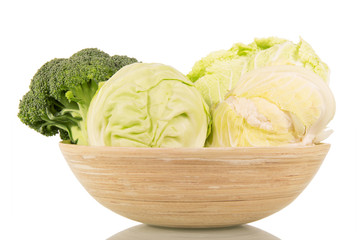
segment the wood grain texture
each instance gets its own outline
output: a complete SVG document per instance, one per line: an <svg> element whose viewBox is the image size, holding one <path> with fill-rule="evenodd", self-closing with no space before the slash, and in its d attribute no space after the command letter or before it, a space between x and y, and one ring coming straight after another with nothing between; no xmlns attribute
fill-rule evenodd
<svg viewBox="0 0 361 240"><path fill-rule="evenodd" d="M149 148L92 147L60 143L60 148L71 169L82 185L98 202L115 212L130 219L153 225L175 227L190 227L195 228L228 226L247 223L261 219L275 213L289 204L301 193L316 173L330 148L329 144L301 147L229 148L204 148L200 149L186 148L169 149Z"/></svg>

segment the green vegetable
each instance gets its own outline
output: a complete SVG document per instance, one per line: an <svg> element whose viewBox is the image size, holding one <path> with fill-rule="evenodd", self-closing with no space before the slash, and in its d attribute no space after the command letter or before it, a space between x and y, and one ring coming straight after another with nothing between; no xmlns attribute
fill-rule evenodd
<svg viewBox="0 0 361 240"><path fill-rule="evenodd" d="M212 114L213 120L212 133L207 142L207 146L216 147L274 146L293 144L308 145L319 142L327 137L332 132L324 130L335 114L335 101L328 85L320 76L309 70L298 66L281 65L279 66L270 66L257 69L244 74L233 89L226 96L225 100L217 104Z"/></svg>
<svg viewBox="0 0 361 240"><path fill-rule="evenodd" d="M94 48L88 48L78 52L66 59L54 59L44 64L36 73L30 83L30 90L25 94L20 102L18 116L24 124L46 136L52 136L58 133L63 140L69 140L73 143L87 145L87 132L86 121L89 105L93 96L97 92L99 82L106 81L123 66L136 62L136 59L125 56L110 56L104 52Z"/></svg>
<svg viewBox="0 0 361 240"><path fill-rule="evenodd" d="M89 107L87 124L88 128L89 145L106 146L139 147L203 147L209 132L209 121L210 117L208 107L200 94L189 79L181 73L170 66L153 63L135 63L121 69L102 85L93 99Z"/></svg>
<svg viewBox="0 0 361 240"><path fill-rule="evenodd" d="M282 65L290 65L299 66L310 70L317 74L327 83L329 79L329 70L326 64L322 62L308 43L301 39L299 43L295 44L290 41L278 38L270 37L272 38L257 39L252 43L248 45L240 43L235 44L228 50L222 50L211 53L207 56L194 64L191 72L187 75L201 93L208 105L212 108L219 102L223 101L225 96L237 83L242 75L247 72L267 66Z"/></svg>

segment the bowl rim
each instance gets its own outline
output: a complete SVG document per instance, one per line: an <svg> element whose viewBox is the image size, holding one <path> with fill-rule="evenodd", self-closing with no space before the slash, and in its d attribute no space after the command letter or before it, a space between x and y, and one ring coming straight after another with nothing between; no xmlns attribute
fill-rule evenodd
<svg viewBox="0 0 361 240"><path fill-rule="evenodd" d="M76 151L93 152L117 152L139 154L149 153L150 154L179 154L184 155L198 153L198 154L227 153L248 153L255 154L260 153L275 154L279 153L286 154L288 153L293 154L301 153L314 152L317 150L324 151L329 151L331 144L327 143L321 143L310 145L301 145L297 144L293 145L276 146L256 147L212 147L194 148L190 147L170 148L154 148L132 147L99 146L93 146L72 144L68 142L62 141L58 143L61 150L72 151Z"/></svg>

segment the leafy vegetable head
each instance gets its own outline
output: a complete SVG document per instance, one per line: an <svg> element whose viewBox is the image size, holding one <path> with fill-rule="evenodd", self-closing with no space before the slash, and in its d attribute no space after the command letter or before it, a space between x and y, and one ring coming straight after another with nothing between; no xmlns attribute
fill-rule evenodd
<svg viewBox="0 0 361 240"><path fill-rule="evenodd" d="M44 64L37 72L31 81L29 92L25 94L19 105L19 113L18 115L22 122L44 135L49 136L53 136L60 132L60 137L65 140L71 140L71 142L86 145L87 143L86 118L89 105L92 98L98 88L98 84L103 81L107 81L112 75L122 67L126 65L137 61L136 59L123 56L110 56L104 52L94 48L87 48L76 53L67 59L54 59Z"/></svg>
<svg viewBox="0 0 361 240"><path fill-rule="evenodd" d="M208 107L200 94L191 82L182 73L167 65L151 63L135 63L121 69L106 82L102 86L92 100L88 113L88 133L90 145L134 147L203 147L208 133L209 114Z"/></svg>
<svg viewBox="0 0 361 240"><path fill-rule="evenodd" d="M270 66L258 69L245 74L241 77L234 89L226 95L225 101L220 102L215 108L213 114L212 133L206 145L214 147L272 146L301 143L306 145L321 141L328 136L329 132L325 132L324 130L329 122L333 117L335 112L335 102L330 89L323 79L315 73L307 69L301 67L284 65L282 66Z"/></svg>
<svg viewBox="0 0 361 240"><path fill-rule="evenodd" d="M206 57L195 63L192 70L187 76L194 82L209 106L213 107L219 102L223 101L225 96L237 83L242 75L247 72L267 66L282 65L288 65L299 66L311 70L322 78L325 82L329 82L329 70L326 64L322 62L308 43L301 39L299 43L295 44L290 41L283 39L271 37L272 38L257 39L252 43L247 45L240 43L235 44L228 50L222 50L211 53Z"/></svg>

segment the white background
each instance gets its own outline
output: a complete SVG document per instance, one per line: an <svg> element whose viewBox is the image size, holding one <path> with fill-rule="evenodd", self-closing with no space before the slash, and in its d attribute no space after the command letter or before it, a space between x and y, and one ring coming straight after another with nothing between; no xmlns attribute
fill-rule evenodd
<svg viewBox="0 0 361 240"><path fill-rule="evenodd" d="M337 113L330 126L335 132L326 142L331 143L332 147L321 168L309 186L291 205L268 218L249 224L272 234L281 239L361 239L360 229L361 225L360 203L361 175L360 85L361 55L360 7L357 1L307 1L231 1L225 0L217 1L187 0L177 1L89 1L13 1L0 2L1 115L0 210L0 239L105 239L138 223L128 220L99 205L81 186L71 172L58 148L59 137L47 138L26 127L16 118L19 99L27 92L31 77L43 63L56 57L69 57L72 53L87 47L97 47L110 54L126 54L144 62L160 62L170 65L187 74L195 61L215 50L230 48L234 42L251 43L255 37L279 36L297 42L300 36L310 43L319 55L331 68L331 86L337 102Z"/></svg>

